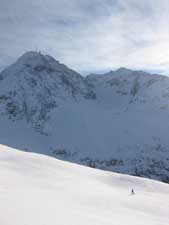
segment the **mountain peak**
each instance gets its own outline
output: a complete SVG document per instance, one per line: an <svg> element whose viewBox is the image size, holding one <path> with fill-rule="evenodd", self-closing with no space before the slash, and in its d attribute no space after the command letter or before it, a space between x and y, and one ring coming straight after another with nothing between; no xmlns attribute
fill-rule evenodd
<svg viewBox="0 0 169 225"><path fill-rule="evenodd" d="M42 52L32 51L28 51L24 53L20 58L26 58L24 59L29 58L33 58L41 56L42 56L44 55L40 53Z"/></svg>
<svg viewBox="0 0 169 225"><path fill-rule="evenodd" d="M46 55L41 54L41 52L29 51L25 53L18 59L18 61L17 62L31 66L39 65L50 64L59 64L59 61L55 60L53 57Z"/></svg>
<svg viewBox="0 0 169 225"><path fill-rule="evenodd" d="M23 71L33 74L38 74L42 73L49 74L53 73L58 74L72 74L79 75L78 73L72 70L65 65L61 63L53 57L48 55L43 54L40 52L32 51L28 51L18 58L18 60L12 65L3 71L2 70L3 76L4 77L5 77L10 74L17 74L21 72L21 70L23 75Z"/></svg>
<svg viewBox="0 0 169 225"><path fill-rule="evenodd" d="M125 73L130 73L134 71L132 70L124 67L120 67L120 68L116 70L116 72Z"/></svg>

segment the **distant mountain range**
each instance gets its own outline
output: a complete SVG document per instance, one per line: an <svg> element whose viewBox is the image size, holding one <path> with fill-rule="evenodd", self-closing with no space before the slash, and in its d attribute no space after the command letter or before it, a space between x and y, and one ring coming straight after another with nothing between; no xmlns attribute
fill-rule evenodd
<svg viewBox="0 0 169 225"><path fill-rule="evenodd" d="M52 57L35 52L27 52L12 65L0 73L0 143L26 151L32 151L56 157L61 159L102 169L160 180L169 183L169 77L160 75L154 75L141 71L134 71L124 68L101 75L94 74L84 77L57 61Z"/></svg>

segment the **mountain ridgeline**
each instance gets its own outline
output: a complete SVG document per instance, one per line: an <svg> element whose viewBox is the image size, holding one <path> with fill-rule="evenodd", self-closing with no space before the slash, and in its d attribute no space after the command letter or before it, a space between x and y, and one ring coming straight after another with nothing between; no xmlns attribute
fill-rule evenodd
<svg viewBox="0 0 169 225"><path fill-rule="evenodd" d="M35 152L49 155L57 158L101 169L156 179L169 183L169 125L168 121L169 111L169 78L166 76L154 75L141 71L134 71L123 68L101 75L92 74L86 77L83 76L57 61L52 57L35 52L27 52L12 65L3 71L0 75L0 143L26 151L31 150Z"/></svg>

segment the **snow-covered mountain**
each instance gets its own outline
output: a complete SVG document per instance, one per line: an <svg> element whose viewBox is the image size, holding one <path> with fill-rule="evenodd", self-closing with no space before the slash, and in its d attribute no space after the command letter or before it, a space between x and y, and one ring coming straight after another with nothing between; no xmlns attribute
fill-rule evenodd
<svg viewBox="0 0 169 225"><path fill-rule="evenodd" d="M28 153L22 152L0 145L0 225L49 225L67 225L89 225L93 224L102 225L110 225L114 224L121 225L169 225L169 203L168 199L169 193L169 185L156 181L143 178L139 178L102 171L81 166L61 161L45 156L32 153ZM131 195L131 188L134 188L135 195Z"/></svg>
<svg viewBox="0 0 169 225"><path fill-rule="evenodd" d="M62 159L90 166L112 171L152 178L164 181L169 183L169 140L168 136L169 130L168 118L169 114L169 78L165 76L153 75L140 71L134 71L124 68L101 75L90 75L85 78L76 72L68 68L51 57L37 52L28 52L18 59L19 60L0 74L0 143L23 150L32 151L49 155Z"/></svg>
<svg viewBox="0 0 169 225"><path fill-rule="evenodd" d="M86 83L85 79L76 72L71 70L64 65L55 60L49 56L45 56L35 52L28 52L18 59L16 63L1 73L0 77L1 79L1 88L0 92L1 108L1 113L5 115L15 121L17 120L24 119L28 122L37 130L43 132L44 123L48 120L48 113L64 102L71 102L72 98L76 101L79 99L88 99L93 98L96 96Z"/></svg>

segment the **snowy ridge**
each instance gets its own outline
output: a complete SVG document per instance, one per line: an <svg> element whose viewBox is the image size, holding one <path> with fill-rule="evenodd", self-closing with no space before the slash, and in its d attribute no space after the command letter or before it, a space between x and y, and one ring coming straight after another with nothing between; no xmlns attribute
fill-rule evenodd
<svg viewBox="0 0 169 225"><path fill-rule="evenodd" d="M169 127L167 122L169 113L169 78L165 76L155 75L151 75L142 71L134 71L124 68L101 75L91 75L84 78L78 73L70 69L57 61L52 57L35 52L28 52L19 58L17 62L5 70L0 75L0 122L1 126L0 133L0 143L23 150L46 154L61 159L89 166L111 171L146 177L163 181L169 183L169 138L168 140Z"/></svg>
<svg viewBox="0 0 169 225"><path fill-rule="evenodd" d="M37 225L48 224L53 225L58 224L63 225L67 224L72 225L87 225L85 224L110 225L115 224L122 225L126 224L133 225L165 225L169 224L169 216L168 218L169 204L168 200L169 192L169 185L155 181L107 172L97 170L57 160L46 156L30 153L26 153L0 145L0 224L7 225L21 225L26 224ZM136 194L131 196L131 188L134 188Z"/></svg>

